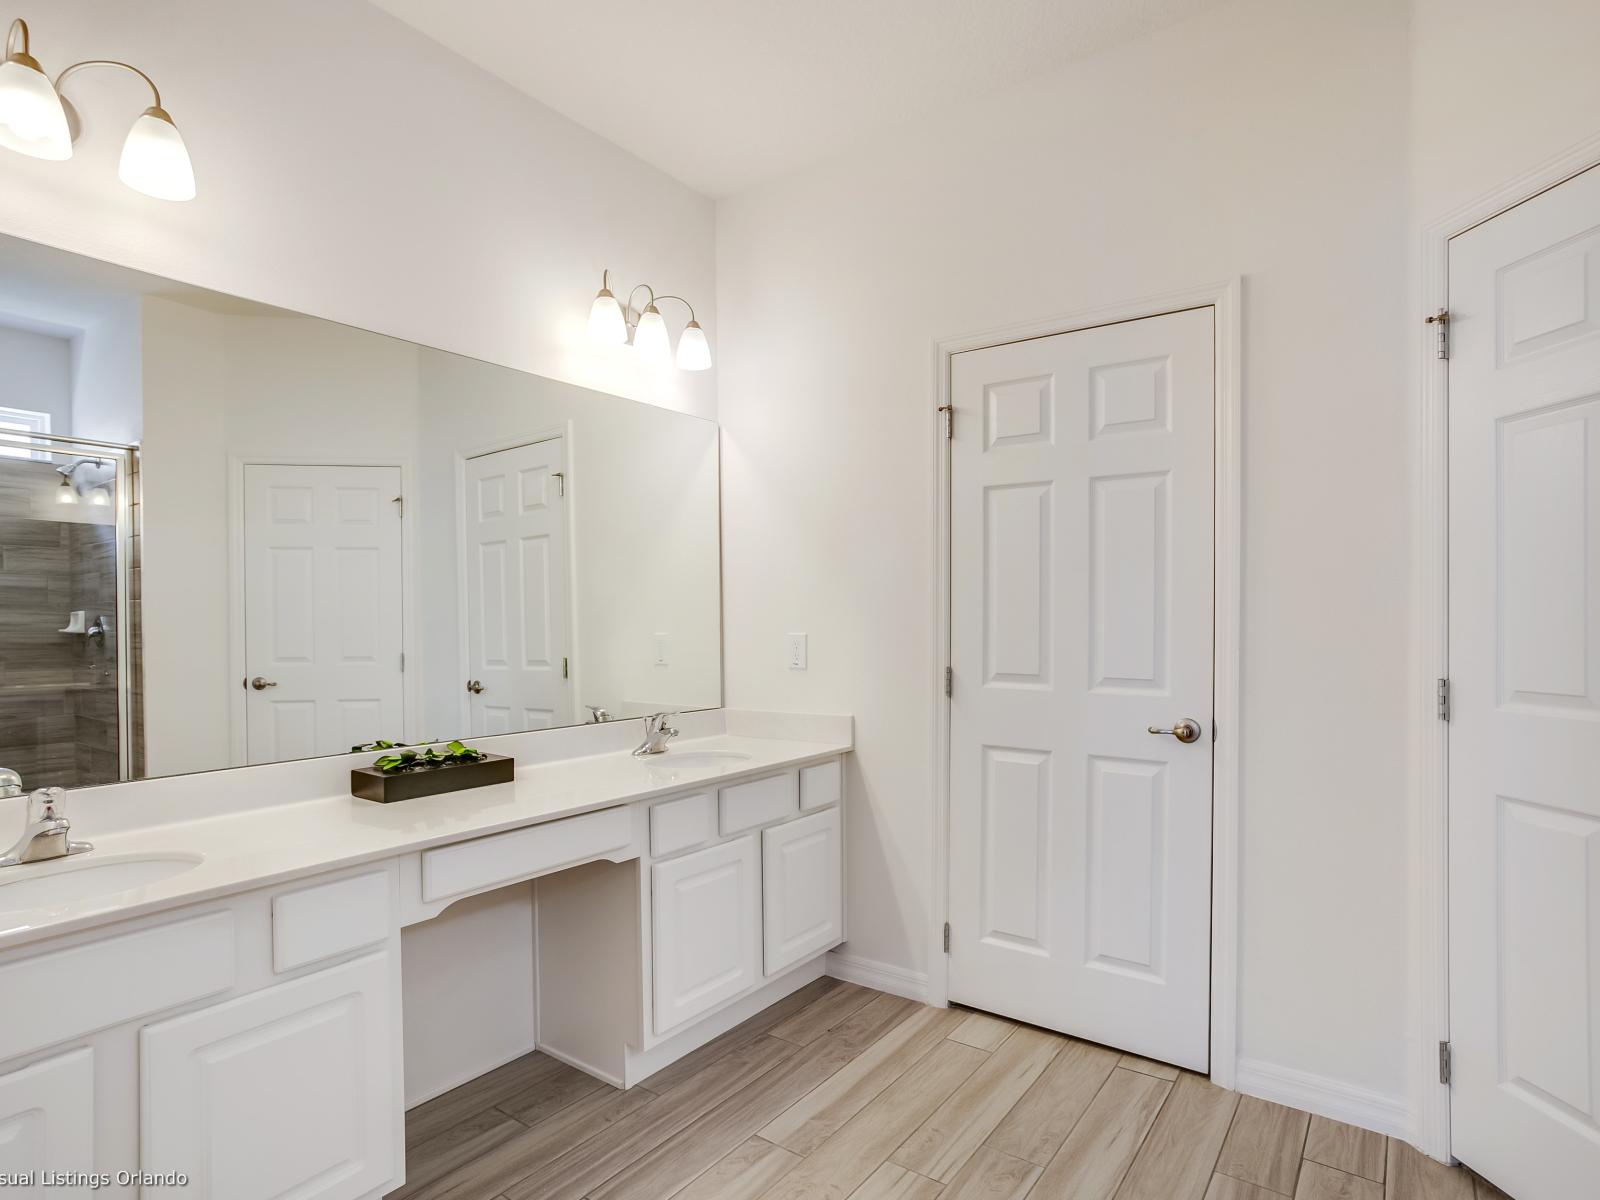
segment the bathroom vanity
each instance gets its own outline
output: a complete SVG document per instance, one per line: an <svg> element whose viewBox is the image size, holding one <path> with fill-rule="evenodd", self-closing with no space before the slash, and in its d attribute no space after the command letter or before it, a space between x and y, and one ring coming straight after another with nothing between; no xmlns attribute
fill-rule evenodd
<svg viewBox="0 0 1600 1200"><path fill-rule="evenodd" d="M71 793L72 836L96 843L91 853L6 870L0 885L0 1174L35 1173L35 1196L178 1194L220 1200L353 1200L384 1195L404 1182L403 930L435 919L459 901L534 880L536 1047L617 1087L628 1087L823 973L824 954L842 940L843 757L852 748L850 719L715 711L682 717L684 737L660 756L632 757L638 721L484 739L483 745L518 758L516 782L385 806L355 799L338 782L359 759L334 758ZM42 1190L38 1173L62 1170L107 1175ZM491 957L501 947L467 943L456 954Z"/></svg>

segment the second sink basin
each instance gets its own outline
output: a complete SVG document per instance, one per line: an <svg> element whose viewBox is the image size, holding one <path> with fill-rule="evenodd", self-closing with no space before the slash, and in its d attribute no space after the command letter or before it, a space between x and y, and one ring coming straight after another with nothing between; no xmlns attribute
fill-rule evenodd
<svg viewBox="0 0 1600 1200"><path fill-rule="evenodd" d="M201 855L180 853L112 856L96 859L92 850L84 855L21 867L5 868L6 872L29 872L23 878L8 879L0 873L0 912L66 904L89 898L120 893L171 878L195 867L204 860Z"/></svg>

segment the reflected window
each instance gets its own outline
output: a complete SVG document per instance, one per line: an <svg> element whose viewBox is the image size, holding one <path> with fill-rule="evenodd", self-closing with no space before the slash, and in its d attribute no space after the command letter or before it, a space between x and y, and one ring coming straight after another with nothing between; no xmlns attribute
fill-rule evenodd
<svg viewBox="0 0 1600 1200"><path fill-rule="evenodd" d="M0 406L0 434L12 435L47 434L51 432L50 413ZM0 457L51 461L50 452L45 449L31 450L9 439L0 439Z"/></svg>

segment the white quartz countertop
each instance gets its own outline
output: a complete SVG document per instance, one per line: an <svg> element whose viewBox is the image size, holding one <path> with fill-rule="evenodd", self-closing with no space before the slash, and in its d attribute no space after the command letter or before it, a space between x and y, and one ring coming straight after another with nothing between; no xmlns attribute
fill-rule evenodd
<svg viewBox="0 0 1600 1200"><path fill-rule="evenodd" d="M94 851L69 858L0 870L0 950L55 935L432 847L686 790L710 782L719 783L822 760L851 750L849 741L807 741L725 734L675 742L664 755L636 758L625 751L519 766L514 782L384 805L343 794L98 835L92 824L75 822L72 837L93 842ZM96 861L156 855L200 856L200 863L170 878L114 894L90 896L46 907L19 908L6 905L6 886L16 881L91 867ZM749 757L684 762L685 756L706 751L731 752Z"/></svg>

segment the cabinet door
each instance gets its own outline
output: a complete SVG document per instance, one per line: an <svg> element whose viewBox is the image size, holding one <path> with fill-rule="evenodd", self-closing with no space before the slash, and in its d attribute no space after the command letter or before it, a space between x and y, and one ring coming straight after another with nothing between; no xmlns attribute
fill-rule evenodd
<svg viewBox="0 0 1600 1200"><path fill-rule="evenodd" d="M763 831L763 890L765 973L770 977L840 942L842 935L842 912L840 810L836 807Z"/></svg>
<svg viewBox="0 0 1600 1200"><path fill-rule="evenodd" d="M756 985L760 980L760 906L759 861L756 838L750 835L652 867L653 930L654 1026L658 1034L675 1027Z"/></svg>
<svg viewBox="0 0 1600 1200"><path fill-rule="evenodd" d="M35 1182L33 1187L3 1188L7 1196L23 1200L88 1195L88 1189L43 1187L40 1172L89 1172L96 1169L93 1117L94 1105L93 1051L85 1047L0 1075L0 1175L8 1177L31 1175Z"/></svg>
<svg viewBox="0 0 1600 1200"><path fill-rule="evenodd" d="M186 1172L194 1200L255 1200L291 1196L298 1200L354 1200L397 1178L400 1100L394 1032L395 1003L388 953L380 952L141 1030L141 1168L151 1172Z"/></svg>

